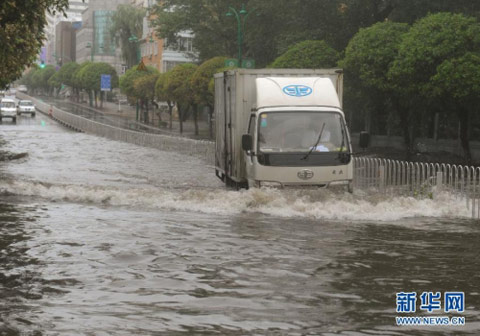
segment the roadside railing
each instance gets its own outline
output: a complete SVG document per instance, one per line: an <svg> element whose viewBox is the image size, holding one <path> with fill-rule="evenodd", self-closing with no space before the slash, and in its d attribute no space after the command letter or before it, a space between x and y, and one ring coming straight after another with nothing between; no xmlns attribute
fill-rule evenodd
<svg viewBox="0 0 480 336"><path fill-rule="evenodd" d="M466 207L471 210L472 218L480 218L480 167L466 166L435 163L418 163L384 159L358 157L354 159L354 187L361 189L376 189L376 191L387 194L404 195L433 198L441 191L447 191L465 200Z"/></svg>
<svg viewBox="0 0 480 336"><path fill-rule="evenodd" d="M204 140L197 140L174 136L148 133L137 131L124 129L94 121L62 110L52 105L19 92L17 92L17 97L21 99L28 99L33 101L37 109L41 112L48 115L52 118L65 125L76 130L90 134L92 134L114 140L121 141L146 147L150 147L165 151L170 151L193 156L203 159L209 164L214 164L215 147L213 142Z"/></svg>

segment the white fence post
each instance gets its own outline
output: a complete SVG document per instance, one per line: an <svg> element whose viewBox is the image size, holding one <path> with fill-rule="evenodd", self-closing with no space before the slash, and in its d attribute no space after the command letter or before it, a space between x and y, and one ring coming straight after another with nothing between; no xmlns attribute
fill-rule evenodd
<svg viewBox="0 0 480 336"><path fill-rule="evenodd" d="M440 193L442 191L443 183L443 172L439 171L436 175L436 187L437 193Z"/></svg>
<svg viewBox="0 0 480 336"><path fill-rule="evenodd" d="M379 188L383 193L385 190L385 167L386 166L382 165L380 166L379 167Z"/></svg>

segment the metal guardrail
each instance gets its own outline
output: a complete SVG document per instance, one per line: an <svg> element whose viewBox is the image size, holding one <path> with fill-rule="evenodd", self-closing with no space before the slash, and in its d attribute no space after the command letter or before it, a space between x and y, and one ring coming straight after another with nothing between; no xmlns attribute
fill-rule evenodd
<svg viewBox="0 0 480 336"><path fill-rule="evenodd" d="M418 163L384 159L359 157L354 159L354 187L361 189L375 189L379 192L383 193L399 195L406 195L433 198L438 193L442 191L447 191L452 193L459 198L465 199L466 207L471 210L472 218L480 218L480 167L466 166L435 163Z"/></svg>

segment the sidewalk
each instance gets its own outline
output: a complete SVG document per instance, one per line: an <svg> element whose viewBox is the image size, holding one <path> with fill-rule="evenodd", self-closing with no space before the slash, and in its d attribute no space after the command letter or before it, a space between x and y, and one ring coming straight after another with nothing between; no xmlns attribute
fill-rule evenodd
<svg viewBox="0 0 480 336"><path fill-rule="evenodd" d="M149 110L149 117L150 123L146 124L142 122L139 123L148 127L169 135L180 136L195 139L212 140L209 136L209 129L208 122L202 118L198 120L199 135L195 135L195 128L193 120L186 120L183 124L183 133L180 135L180 125L179 121L174 119L172 123L172 129L169 128L169 114L164 112L161 114L162 124L167 126L159 126L159 119L156 111ZM103 108L90 107L88 103L77 103L65 99L64 102L69 102L87 108L94 110L99 113L107 115L112 115L124 118L132 121L136 121L136 106L124 105L118 105L117 103L109 102L103 102ZM138 113L143 116L141 109Z"/></svg>

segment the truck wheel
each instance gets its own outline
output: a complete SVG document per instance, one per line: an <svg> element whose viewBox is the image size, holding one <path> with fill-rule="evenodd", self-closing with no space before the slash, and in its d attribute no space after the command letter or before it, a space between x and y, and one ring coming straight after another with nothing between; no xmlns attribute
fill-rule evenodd
<svg viewBox="0 0 480 336"><path fill-rule="evenodd" d="M31 115L32 118L35 117L35 116L36 115L34 111Z"/></svg>
<svg viewBox="0 0 480 336"><path fill-rule="evenodd" d="M16 123L16 117L12 117L13 124L14 123Z"/></svg>

